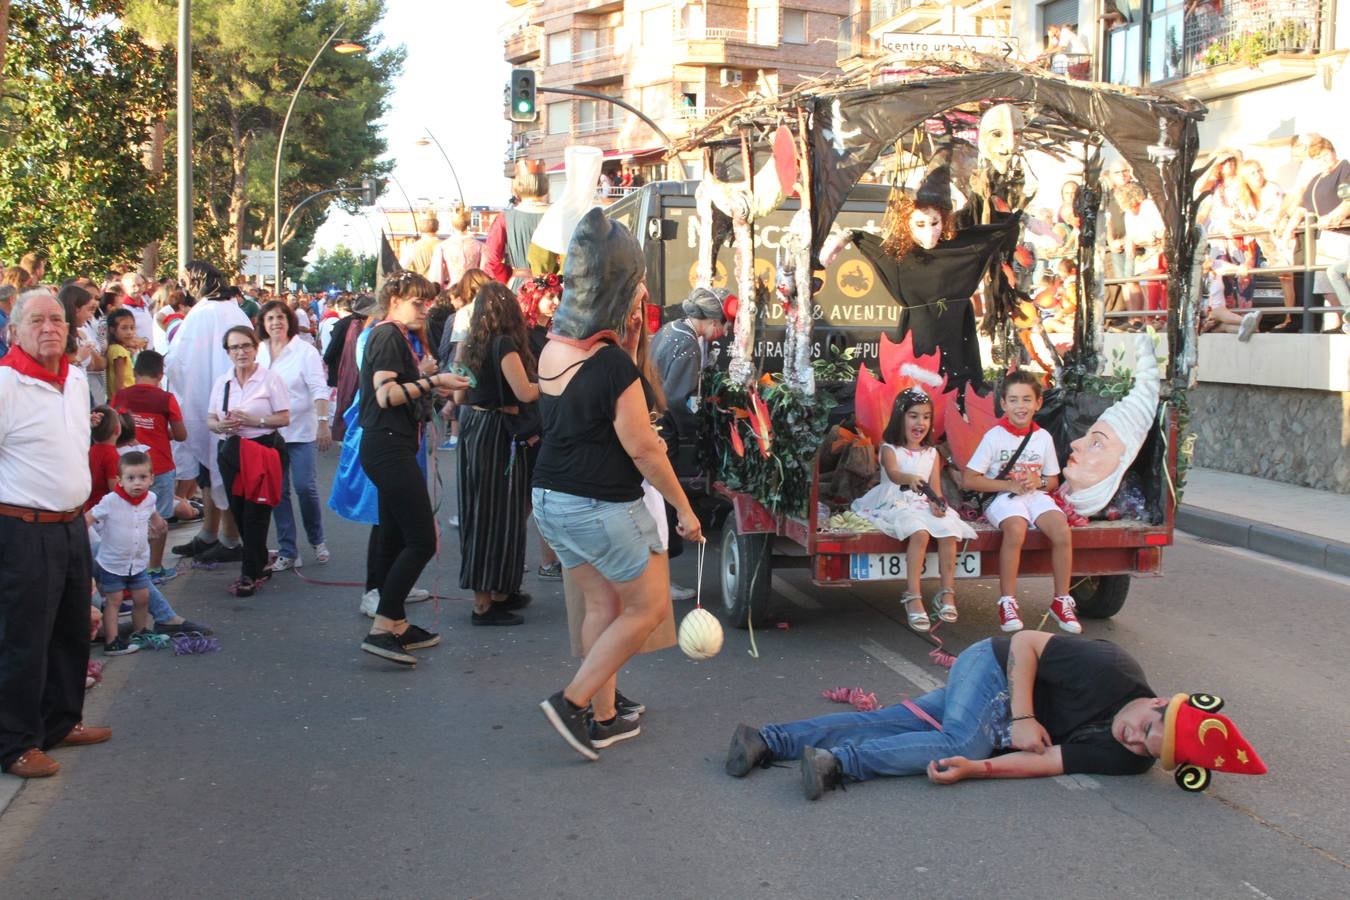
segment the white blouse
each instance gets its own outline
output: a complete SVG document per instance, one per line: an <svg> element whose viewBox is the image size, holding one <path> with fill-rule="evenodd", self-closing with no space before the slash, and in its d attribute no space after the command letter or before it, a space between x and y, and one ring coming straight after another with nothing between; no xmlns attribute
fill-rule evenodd
<svg viewBox="0 0 1350 900"><path fill-rule="evenodd" d="M270 341L262 341L258 351L257 360L260 366L269 369L285 382L290 398L290 424L278 431L287 443L308 443L317 440L318 421L315 401L330 399L331 390L327 382L321 357L314 345L299 335L292 337L276 360L272 359Z"/></svg>

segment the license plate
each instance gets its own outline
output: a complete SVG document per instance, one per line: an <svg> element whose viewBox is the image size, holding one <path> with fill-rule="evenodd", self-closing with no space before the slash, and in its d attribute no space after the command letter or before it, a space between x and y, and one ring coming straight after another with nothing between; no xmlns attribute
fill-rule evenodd
<svg viewBox="0 0 1350 900"><path fill-rule="evenodd" d="M850 554L850 579L858 581L885 580L904 580L908 575L906 553L880 554ZM980 578L982 572L980 552L964 552L957 554L955 572L957 578ZM926 555L923 574L930 577L937 577L939 570L938 556L935 552Z"/></svg>

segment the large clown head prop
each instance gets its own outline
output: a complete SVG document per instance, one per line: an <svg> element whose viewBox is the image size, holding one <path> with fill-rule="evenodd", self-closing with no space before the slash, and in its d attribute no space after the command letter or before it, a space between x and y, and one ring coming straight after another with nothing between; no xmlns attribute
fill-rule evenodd
<svg viewBox="0 0 1350 900"><path fill-rule="evenodd" d="M1202 791L1210 784L1212 770L1238 774L1261 775L1267 772L1266 766L1232 721L1218 712L1223 705L1222 699L1206 694L1179 694L1170 700L1163 718L1164 732L1160 761L1165 770L1174 771L1177 784L1187 791Z"/></svg>
<svg viewBox="0 0 1350 900"><path fill-rule="evenodd" d="M1081 515L1092 516L1105 508L1117 491L1126 471L1133 462L1155 422L1160 392L1160 377L1151 337L1141 333L1136 339L1136 367L1134 384L1129 394L1102 413L1085 435L1071 443L1071 454L1063 472L1066 498Z"/></svg>
<svg viewBox="0 0 1350 900"><path fill-rule="evenodd" d="M1009 104L1000 104L991 107L981 116L978 133L978 146L981 160L1001 174L1007 173L1015 156L1019 136L1024 124L1022 113L1015 107Z"/></svg>
<svg viewBox="0 0 1350 900"><path fill-rule="evenodd" d="M564 338L585 342L608 333L623 338L645 271L645 263L639 243L623 225L609 220L599 208L593 208L581 218L570 240L564 262L564 287L561 301L552 321L551 332Z"/></svg>

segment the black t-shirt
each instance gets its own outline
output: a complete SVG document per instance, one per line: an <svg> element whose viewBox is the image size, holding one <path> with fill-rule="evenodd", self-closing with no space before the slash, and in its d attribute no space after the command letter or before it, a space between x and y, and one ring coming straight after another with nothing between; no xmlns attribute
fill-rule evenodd
<svg viewBox="0 0 1350 900"><path fill-rule="evenodd" d="M1337 195L1337 189L1340 184L1350 182L1350 160L1342 160L1329 172L1314 176L1305 189L1300 204L1307 211L1316 213L1320 217L1326 217L1342 202ZM1350 230L1343 227L1334 230L1341 234Z"/></svg>
<svg viewBox="0 0 1350 900"><path fill-rule="evenodd" d="M1130 700L1157 696L1147 682L1141 666L1125 651L1109 641L1055 636L1046 643L1037 667L1033 697L1034 713L1055 744L1061 745L1065 773L1139 774L1152 767L1153 758L1136 755L1113 738L1110 728L1113 716ZM1006 672L1011 637L997 636L990 640L997 659Z"/></svg>
<svg viewBox="0 0 1350 900"><path fill-rule="evenodd" d="M468 392L468 404L488 409L495 409L505 406L519 406L520 403L502 373L502 359L513 353L520 353L514 338L504 335L498 335L493 339L480 371L475 373L477 385Z"/></svg>
<svg viewBox="0 0 1350 900"><path fill-rule="evenodd" d="M543 440L533 478L535 487L611 502L630 502L642 498L642 477L632 459L622 446L614 427L618 398L642 375L629 356L618 346L607 345L580 364L560 396L541 395Z"/></svg>
<svg viewBox="0 0 1350 900"><path fill-rule="evenodd" d="M359 379L361 398L359 423L363 429L386 429L401 435L416 437L419 425L417 404L406 404L395 407L381 408L376 399L376 391L373 383L374 373L378 371L391 371L396 373L400 382L416 381L420 376L417 364L407 340L400 329L392 323L381 323L373 328L366 341ZM411 389L410 394L417 395L416 389Z"/></svg>

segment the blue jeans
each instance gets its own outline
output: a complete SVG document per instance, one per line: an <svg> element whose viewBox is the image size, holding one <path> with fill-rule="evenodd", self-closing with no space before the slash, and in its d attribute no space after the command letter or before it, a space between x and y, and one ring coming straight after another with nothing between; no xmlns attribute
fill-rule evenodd
<svg viewBox="0 0 1350 900"><path fill-rule="evenodd" d="M1006 675L998 663L987 638L961 653L952 669L947 685L911 701L944 727L940 733L904 705L894 705L875 712L840 713L785 724L765 726L760 732L775 759L796 759L805 745L829 750L840 763L843 773L857 780L924 773L931 761L956 755L978 760L988 758L995 749L1010 746L1010 700Z"/></svg>
<svg viewBox="0 0 1350 900"><path fill-rule="evenodd" d="M160 590L154 583L150 582L148 586L148 608L154 623L164 623L176 618L177 614ZM91 545L91 556L96 555L99 543L94 541ZM98 569L95 563L93 568ZM99 599L103 599L100 594Z"/></svg>
<svg viewBox="0 0 1350 900"><path fill-rule="evenodd" d="M279 555L292 559L298 558L296 522L291 500L292 484L299 503L301 516L309 542L313 547L324 542L320 497L316 478L317 449L316 442L287 443L286 464L283 468L282 494L280 502L273 510L273 518L278 534Z"/></svg>

